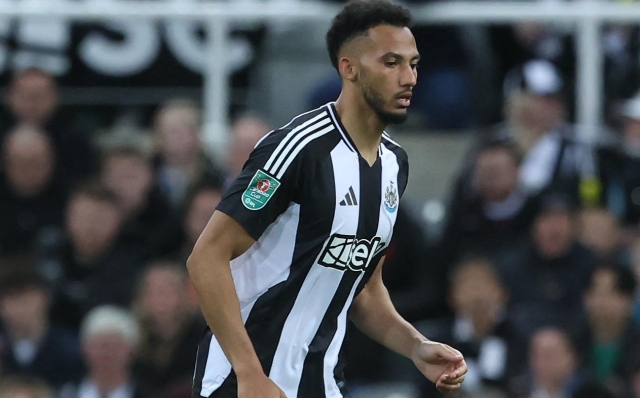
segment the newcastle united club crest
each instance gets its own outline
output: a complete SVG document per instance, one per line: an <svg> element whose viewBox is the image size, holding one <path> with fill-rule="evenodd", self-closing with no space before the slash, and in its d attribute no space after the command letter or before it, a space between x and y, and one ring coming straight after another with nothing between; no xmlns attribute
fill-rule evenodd
<svg viewBox="0 0 640 398"><path fill-rule="evenodd" d="M395 212L397 208L399 199L397 189L393 181L390 181L390 185L387 188L384 197L384 205L387 211L391 213Z"/></svg>

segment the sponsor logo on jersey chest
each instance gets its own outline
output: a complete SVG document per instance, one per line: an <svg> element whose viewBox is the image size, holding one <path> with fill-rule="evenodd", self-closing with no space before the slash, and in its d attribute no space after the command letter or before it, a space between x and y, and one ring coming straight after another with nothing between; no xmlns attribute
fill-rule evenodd
<svg viewBox="0 0 640 398"><path fill-rule="evenodd" d="M369 265L372 260L379 252L378 250L381 246L381 238L377 236L370 240L364 239L357 240L354 235L349 235L333 234L320 257L319 264L328 267L335 268L341 270L364 271Z"/></svg>
<svg viewBox="0 0 640 398"><path fill-rule="evenodd" d="M280 182L275 178L258 169L242 196L242 202L245 207L250 210L257 210L261 209L266 205L280 185Z"/></svg>

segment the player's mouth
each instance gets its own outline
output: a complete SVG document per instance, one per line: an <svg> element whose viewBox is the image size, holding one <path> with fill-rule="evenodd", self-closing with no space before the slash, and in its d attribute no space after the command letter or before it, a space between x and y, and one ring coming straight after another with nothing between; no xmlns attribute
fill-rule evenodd
<svg viewBox="0 0 640 398"><path fill-rule="evenodd" d="M397 102L400 106L405 108L410 106L411 99L412 97L412 93L410 92L406 92L396 97Z"/></svg>

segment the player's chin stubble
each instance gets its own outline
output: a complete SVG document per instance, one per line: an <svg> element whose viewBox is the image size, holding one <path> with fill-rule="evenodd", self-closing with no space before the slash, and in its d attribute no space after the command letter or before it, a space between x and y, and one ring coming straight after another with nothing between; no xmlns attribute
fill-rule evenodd
<svg viewBox="0 0 640 398"><path fill-rule="evenodd" d="M405 122L408 116L407 112L400 114L392 113L384 110L384 106L385 102L382 94L363 81L362 86L362 93L364 98L367 103L376 114L382 123L386 125L393 124L400 124Z"/></svg>

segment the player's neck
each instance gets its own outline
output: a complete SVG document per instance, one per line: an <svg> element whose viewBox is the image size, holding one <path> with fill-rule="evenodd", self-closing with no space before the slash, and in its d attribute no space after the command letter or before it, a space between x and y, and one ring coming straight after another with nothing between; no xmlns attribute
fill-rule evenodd
<svg viewBox="0 0 640 398"><path fill-rule="evenodd" d="M385 127L370 107L363 101L359 101L355 98L350 98L347 94L343 92L338 99L335 104L336 109L341 121L357 148L363 158L371 165L377 160L377 153L381 138L382 133Z"/></svg>

